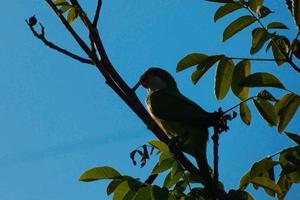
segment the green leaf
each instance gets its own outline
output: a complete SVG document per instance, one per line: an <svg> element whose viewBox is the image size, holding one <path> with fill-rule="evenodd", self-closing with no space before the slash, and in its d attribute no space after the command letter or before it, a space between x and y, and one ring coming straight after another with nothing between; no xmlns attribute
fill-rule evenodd
<svg viewBox="0 0 300 200"><path fill-rule="evenodd" d="M162 160L162 161L157 163L153 169L151 173L152 174L158 174L167 170L171 168L174 162L175 162L174 159L164 159L166 160Z"/></svg>
<svg viewBox="0 0 300 200"><path fill-rule="evenodd" d="M274 161L268 158L267 158L257 162L255 162L251 168L250 173L250 179L252 179L256 177L260 177L264 174L266 173L275 166L279 164L279 162L278 161Z"/></svg>
<svg viewBox="0 0 300 200"><path fill-rule="evenodd" d="M116 187L124 181L124 180L119 179L115 179L111 181L111 182L107 187L107 195L109 195L115 191Z"/></svg>
<svg viewBox="0 0 300 200"><path fill-rule="evenodd" d="M231 189L228 194L228 199L233 200L254 200L254 198L248 193L246 191L236 190Z"/></svg>
<svg viewBox="0 0 300 200"><path fill-rule="evenodd" d="M285 63L286 57L284 54L285 52L285 55L288 51L289 47L289 41L286 37L282 36L278 36L274 38L273 39L271 42L272 51L274 59L278 66L283 65L281 64Z"/></svg>
<svg viewBox="0 0 300 200"><path fill-rule="evenodd" d="M263 2L263 0L249 0L249 3L248 1L250 9L256 13L258 8L258 7L262 6Z"/></svg>
<svg viewBox="0 0 300 200"><path fill-rule="evenodd" d="M70 5L64 5L62 6L61 6L59 10L61 13L64 13L73 7Z"/></svg>
<svg viewBox="0 0 300 200"><path fill-rule="evenodd" d="M65 0L57 0L53 1L54 5L59 6L65 5L69 5L69 3Z"/></svg>
<svg viewBox="0 0 300 200"><path fill-rule="evenodd" d="M276 102L275 107L276 112L279 113L280 110L288 105L288 104L296 95L292 93L288 93L286 94Z"/></svg>
<svg viewBox="0 0 300 200"><path fill-rule="evenodd" d="M282 168L282 171L280 175L286 175L289 180L295 183L300 183L300 147L298 144L298 146L290 148L283 150L280 154L279 160Z"/></svg>
<svg viewBox="0 0 300 200"><path fill-rule="evenodd" d="M139 188L139 189L136 194L133 198L132 200L152 200L151 196L152 186L150 185L148 186Z"/></svg>
<svg viewBox="0 0 300 200"><path fill-rule="evenodd" d="M240 85L240 81L250 74L250 72L251 64L249 60L243 60L239 62L234 68L232 77L231 88L233 92L239 99L243 101L247 99L248 97L249 88L247 87L241 87Z"/></svg>
<svg viewBox="0 0 300 200"><path fill-rule="evenodd" d="M240 180L239 187L240 190L245 190L250 182L250 171L248 172L244 175L243 176Z"/></svg>
<svg viewBox="0 0 300 200"><path fill-rule="evenodd" d="M232 60L225 57L223 57L220 61L217 67L216 73L215 84L215 95L218 100L221 100L225 97L229 90L231 85L231 80L233 72L234 64Z"/></svg>
<svg viewBox="0 0 300 200"><path fill-rule="evenodd" d="M128 177L128 179L117 186L114 192L113 200L132 200L136 194L136 193L141 186L141 183L138 181L130 177Z"/></svg>
<svg viewBox="0 0 300 200"><path fill-rule="evenodd" d="M289 138L295 142L300 145L300 135L294 133L288 132L284 132Z"/></svg>
<svg viewBox="0 0 300 200"><path fill-rule="evenodd" d="M294 115L298 108L300 104L300 97L296 95L294 95L294 97L289 101L287 105L278 111L279 118L278 131L281 132L284 130Z"/></svg>
<svg viewBox="0 0 300 200"><path fill-rule="evenodd" d="M300 0L293 0L293 13L295 22L298 28L299 31L300 29Z"/></svg>
<svg viewBox="0 0 300 200"><path fill-rule="evenodd" d="M278 121L278 116L273 105L266 100L259 98L255 100L253 100L253 101L256 107L260 114L267 123L268 121L269 126L273 126L277 125Z"/></svg>
<svg viewBox="0 0 300 200"><path fill-rule="evenodd" d="M246 125L250 125L251 121L251 113L249 108L247 104L246 103L245 101L244 103L240 104L240 117L242 120Z"/></svg>
<svg viewBox="0 0 300 200"><path fill-rule="evenodd" d="M257 95L257 97L264 99L269 101L276 102L278 101L271 93L264 89L265 90L260 91Z"/></svg>
<svg viewBox="0 0 300 200"><path fill-rule="evenodd" d="M286 25L280 22L272 22L268 24L267 29L289 29Z"/></svg>
<svg viewBox="0 0 300 200"><path fill-rule="evenodd" d="M252 46L250 50L250 54L252 55L257 53L270 38L269 37L265 30L262 28L257 28L252 31Z"/></svg>
<svg viewBox="0 0 300 200"><path fill-rule="evenodd" d="M176 171L178 172L173 175L175 176L172 176L172 172L168 173L168 174L165 179L163 185L163 187L169 188L176 184L182 177L183 173L182 171Z"/></svg>
<svg viewBox="0 0 300 200"><path fill-rule="evenodd" d="M168 145L161 141L157 140L152 140L147 142L149 143L149 144L155 148L162 152L169 152L169 148Z"/></svg>
<svg viewBox="0 0 300 200"><path fill-rule="evenodd" d="M104 167L96 167L89 170L88 170L81 175L79 179L80 181L84 181L86 182L98 180L107 179L113 179L117 177L120 177L121 175L119 172L112 168L107 166L102 166Z"/></svg>
<svg viewBox="0 0 300 200"><path fill-rule="evenodd" d="M281 194L281 190L280 188L275 182L268 178L264 177L256 177L250 180L251 183L262 187L270 190L278 194Z"/></svg>
<svg viewBox="0 0 300 200"><path fill-rule="evenodd" d="M161 200L166 199L166 200L168 199L168 195L169 193L167 189L165 188L161 188L155 185L152 188L151 197L153 198L150 200Z"/></svg>
<svg viewBox="0 0 300 200"><path fill-rule="evenodd" d="M186 56L182 59L181 59L177 65L176 70L178 72L179 72L188 68L192 66L196 65L200 63L208 57L207 55L198 53L194 53L190 54Z"/></svg>
<svg viewBox="0 0 300 200"><path fill-rule="evenodd" d="M70 9L67 15L67 21L70 23L68 24L72 24L76 19L79 15L79 12L77 8L74 7Z"/></svg>
<svg viewBox="0 0 300 200"><path fill-rule="evenodd" d="M278 200L283 200L285 196L291 187L292 185L292 181L289 180L286 175L281 175L279 178L279 179L277 183L281 189L282 193L279 195L278 196Z"/></svg>
<svg viewBox="0 0 300 200"><path fill-rule="evenodd" d="M272 87L276 88L285 89L285 88L278 78L277 78L273 75L269 73L261 72L256 72L258 73L254 73L246 77L240 82L240 86L247 87Z"/></svg>
<svg viewBox="0 0 300 200"><path fill-rule="evenodd" d="M119 184L116 188L114 192L113 200L123 200L125 196L130 190L130 188L127 181L123 181L123 182Z"/></svg>
<svg viewBox="0 0 300 200"><path fill-rule="evenodd" d="M240 3L228 3L224 5L218 8L219 9L215 12L214 19L215 22L219 19L241 8L243 8L243 5Z"/></svg>
<svg viewBox="0 0 300 200"><path fill-rule="evenodd" d="M230 38L234 35L242 30L253 23L254 21L255 23L255 18L253 16L249 16L249 15L247 16L243 16L237 19L227 26L223 33L223 42Z"/></svg>
<svg viewBox="0 0 300 200"><path fill-rule="evenodd" d="M224 56L222 55L216 55L214 56L210 56L205 59L200 63L198 65L196 71L194 71L191 78L194 85L195 84L196 84L203 75L217 62Z"/></svg>

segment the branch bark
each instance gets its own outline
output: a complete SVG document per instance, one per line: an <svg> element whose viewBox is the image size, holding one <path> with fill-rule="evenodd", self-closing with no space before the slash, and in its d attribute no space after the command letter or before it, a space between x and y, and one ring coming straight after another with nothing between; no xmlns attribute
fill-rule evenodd
<svg viewBox="0 0 300 200"><path fill-rule="evenodd" d="M115 69L111 63L107 55L100 36L96 26L90 21L88 17L82 9L80 5L77 0L71 0L71 3L79 8L80 12L80 16L89 31L90 37L94 42L96 46L101 59L99 59L96 53L92 51L74 30L70 25L51 0L45 0L52 9L57 15L67 30L68 30L79 45L85 52L95 64L98 69L103 76L106 80L106 82L122 99L145 124L153 133L157 138L167 144L169 143L169 139L156 123L154 121L144 107L132 89L126 83ZM178 152L177 156L179 161L186 170L193 174L199 174L199 170L186 158L182 152ZM101 7L98 1L99 13Z"/></svg>

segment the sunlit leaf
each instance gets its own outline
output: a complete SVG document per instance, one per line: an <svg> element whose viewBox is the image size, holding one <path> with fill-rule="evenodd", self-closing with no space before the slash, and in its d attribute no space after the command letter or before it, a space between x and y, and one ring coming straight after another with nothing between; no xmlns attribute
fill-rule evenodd
<svg viewBox="0 0 300 200"><path fill-rule="evenodd" d="M278 131L281 132L284 130L294 115L298 108L300 104L300 97L296 95L294 95L294 96L288 103L288 104L278 111L279 119Z"/></svg>
<svg viewBox="0 0 300 200"><path fill-rule="evenodd" d="M246 125L250 125L251 121L251 113L249 108L247 104L246 103L245 101L244 103L240 104L240 116L242 120Z"/></svg>
<svg viewBox="0 0 300 200"><path fill-rule="evenodd" d="M276 102L275 107L275 109L277 113L283 108L287 106L288 104L296 95L292 93L288 93L286 94Z"/></svg>
<svg viewBox="0 0 300 200"><path fill-rule="evenodd" d="M283 150L280 154L279 160L282 168L282 171L280 175L286 175L289 180L295 183L300 183L300 147L298 144L298 146L290 148Z"/></svg>
<svg viewBox="0 0 300 200"><path fill-rule="evenodd" d="M76 19L79 15L79 10L76 8L74 7L70 9L67 15L67 21L70 23L68 24L72 24Z"/></svg>
<svg viewBox="0 0 300 200"><path fill-rule="evenodd" d="M264 99L269 101L276 102L278 101L271 93L266 90L264 90L260 91L257 95L257 97Z"/></svg>
<svg viewBox="0 0 300 200"><path fill-rule="evenodd" d="M163 185L163 187L169 188L176 184L179 180L181 177L182 179L183 172L181 171L176 171L178 172L174 174L174 176L171 175L171 171L170 174L169 172L165 179Z"/></svg>
<svg viewBox="0 0 300 200"><path fill-rule="evenodd" d="M105 179L112 179L121 176L121 174L116 170L112 168L107 166L102 166L104 167L96 167L89 170L88 170L81 175L79 179L81 181L86 181L86 182L98 180Z"/></svg>
<svg viewBox="0 0 300 200"><path fill-rule="evenodd" d="M263 2L263 0L250 0L248 1L250 9L254 12L257 12L258 7L261 6L262 6Z"/></svg>
<svg viewBox="0 0 300 200"><path fill-rule="evenodd" d="M174 159L164 159L166 160L162 160L162 161L157 163L153 169L151 173L154 174L158 174L167 170L171 168L174 162L175 162Z"/></svg>
<svg viewBox="0 0 300 200"><path fill-rule="evenodd" d="M243 16L237 19L227 26L223 33L223 42L230 38L234 35L242 30L253 23L254 21L255 23L255 18L253 16L249 16L249 15L247 16Z"/></svg>
<svg viewBox="0 0 300 200"><path fill-rule="evenodd" d="M200 63L208 57L207 55L198 53L193 53L191 54L190 54L186 56L182 59L181 59L177 65L176 70L178 72L179 72L192 66L196 65Z"/></svg>
<svg viewBox="0 0 300 200"><path fill-rule="evenodd" d="M254 73L246 77L240 82L240 86L247 87L272 87L276 88L285 89L285 88L278 78L277 78L273 75L269 73L261 72L256 72L258 73Z"/></svg>
<svg viewBox="0 0 300 200"><path fill-rule="evenodd" d="M274 38L273 39L270 44L271 44L273 56L278 66L279 66L286 62L286 56L283 54L286 54L288 52L289 46L289 42L287 38L283 36L279 36Z"/></svg>
<svg viewBox="0 0 300 200"><path fill-rule="evenodd" d="M289 29L286 25L280 22L272 22L268 24L267 29Z"/></svg>
<svg viewBox="0 0 300 200"><path fill-rule="evenodd" d="M65 0L57 0L53 1L54 5L59 6L65 5L69 5L69 3Z"/></svg>
<svg viewBox="0 0 300 200"><path fill-rule="evenodd" d="M218 8L218 9L215 13L214 17L214 21L216 21L221 18L233 12L233 11L237 10L244 7L243 6L241 3L228 3L224 5Z"/></svg>
<svg viewBox="0 0 300 200"><path fill-rule="evenodd" d="M252 55L257 53L270 38L269 37L265 30L262 28L257 28L252 31L252 46L250 50L250 54Z"/></svg>
<svg viewBox="0 0 300 200"><path fill-rule="evenodd" d="M245 190L248 185L250 182L250 171L248 172L244 175L243 176L240 180L239 187L239 189L244 190Z"/></svg>
<svg viewBox="0 0 300 200"><path fill-rule="evenodd" d="M283 132L292 140L298 144L300 145L300 135L294 133L286 132L287 131Z"/></svg>
<svg viewBox="0 0 300 200"><path fill-rule="evenodd" d="M232 75L234 66L234 64L232 60L225 57L223 57L220 61L217 67L216 73L215 84L215 93L216 97L218 100L222 100L226 95L228 92L230 88Z"/></svg>
<svg viewBox="0 0 300 200"><path fill-rule="evenodd" d="M127 180L122 182L122 183L117 186L114 192L113 200L131 200L135 195L138 190L141 186L141 183L136 180L135 180L131 178Z"/></svg>
<svg viewBox="0 0 300 200"><path fill-rule="evenodd" d="M258 162L255 162L252 167L250 171L250 179L252 179L256 177L260 177L265 173L267 173L270 169L279 164L279 162L278 161L274 161L268 158L266 159L264 159Z"/></svg>
<svg viewBox="0 0 300 200"><path fill-rule="evenodd" d="M250 72L251 64L249 60L243 60L239 62L234 68L232 77L231 88L234 94L243 101L244 99L245 101L248 97L249 88L240 86L240 81L243 80L246 76L250 75Z"/></svg>
<svg viewBox="0 0 300 200"><path fill-rule="evenodd" d="M270 190L271 190L276 193L279 194L281 193L281 189L280 188L275 182L268 178L264 177L256 177L252 179L251 180L250 182L254 184Z"/></svg>
<svg viewBox="0 0 300 200"><path fill-rule="evenodd" d="M115 191L116 187L124 181L124 180L119 179L115 179L111 181L111 182L107 187L107 195L109 195Z"/></svg>
<svg viewBox="0 0 300 200"><path fill-rule="evenodd" d="M205 73L217 62L224 56L222 55L216 55L214 56L210 56L205 59L199 64L198 65L196 71L194 71L191 78L194 85L195 84L196 84Z"/></svg>
<svg viewBox="0 0 300 200"><path fill-rule="evenodd" d="M155 148L162 152L169 152L169 148L168 145L161 141L157 140L152 140L147 142L149 143L149 144Z"/></svg>
<svg viewBox="0 0 300 200"><path fill-rule="evenodd" d="M255 100L253 100L253 101L256 107L260 114L267 123L268 121L269 126L273 126L277 125L278 121L278 116L273 105L266 100L259 98Z"/></svg>

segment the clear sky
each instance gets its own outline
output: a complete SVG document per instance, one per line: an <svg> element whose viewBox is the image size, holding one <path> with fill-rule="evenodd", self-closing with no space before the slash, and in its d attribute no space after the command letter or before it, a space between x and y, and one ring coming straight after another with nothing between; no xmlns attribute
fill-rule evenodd
<svg viewBox="0 0 300 200"><path fill-rule="evenodd" d="M114 167L124 174L142 178L146 178L155 160L150 161L145 168L134 167L129 158L130 151L154 138L141 121L105 84L103 79L95 68L74 61L46 47L39 41L33 37L24 20L34 14L46 28L46 36L52 41L79 54L83 54L44 1L32 0L13 0L1 2L0 63L0 130L1 134L0 147L0 195L3 200L21 200L110 199L105 192L107 182L82 183L77 180L80 174L89 168L107 165ZM213 23L213 14L216 9L216 4L194 0L185 1L175 0L170 1L158 0L147 1L143 0L104 0L100 28L104 43L111 61L129 84L133 86L141 73L149 66L160 66L172 73L183 93L209 111L217 110L220 105L225 109L239 101L230 93L223 102L217 102L212 91L215 69L211 69L196 86L192 85L190 79L191 69L176 75L175 66L182 57L193 52L212 54L226 53L232 56L249 56L248 49L251 42L249 28L225 43L221 43L224 26L237 15L225 18L217 23ZM238 119L230 123L230 131L220 137L220 176L227 189L237 187L241 176L250 168L250 164L293 144L285 136L278 134L275 128L268 128L252 105L253 122L248 128ZM253 71L271 71L283 80L286 87L300 94L300 76L287 66L275 67L273 63L253 63ZM285 21L290 28L294 26L282 1L265 0L266 4L275 9L271 19ZM287 129L300 134L299 112ZM300 198L300 187L294 185L286 199L293 200ZM271 199L261 190L253 192L251 185L250 190L257 199L262 200ZM87 11L93 11L96 1L81 0ZM81 34L86 33L77 21L74 26ZM138 89L138 95L144 101L145 91ZM211 141L209 147L209 160L212 161ZM256 57L270 57L263 53ZM295 31L291 31L290 37L294 36ZM277 94L282 94L277 91L273 90Z"/></svg>

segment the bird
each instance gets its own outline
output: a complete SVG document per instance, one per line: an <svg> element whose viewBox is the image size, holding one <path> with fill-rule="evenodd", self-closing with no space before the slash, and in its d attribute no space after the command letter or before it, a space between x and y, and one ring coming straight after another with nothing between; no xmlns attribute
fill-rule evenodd
<svg viewBox="0 0 300 200"><path fill-rule="evenodd" d="M141 85L146 89L148 94L146 98L146 106L149 113L154 120L164 132L171 140L174 138L176 139L176 147L180 150L194 157L198 165L200 174L203 177L205 189L212 191L212 181L210 169L207 159L207 145L209 134L208 127L213 126L219 115L215 112L211 113L206 111L197 104L183 95L179 90L176 82L172 75L164 69L157 67L151 67L144 72L137 83L133 88L134 91Z"/></svg>

